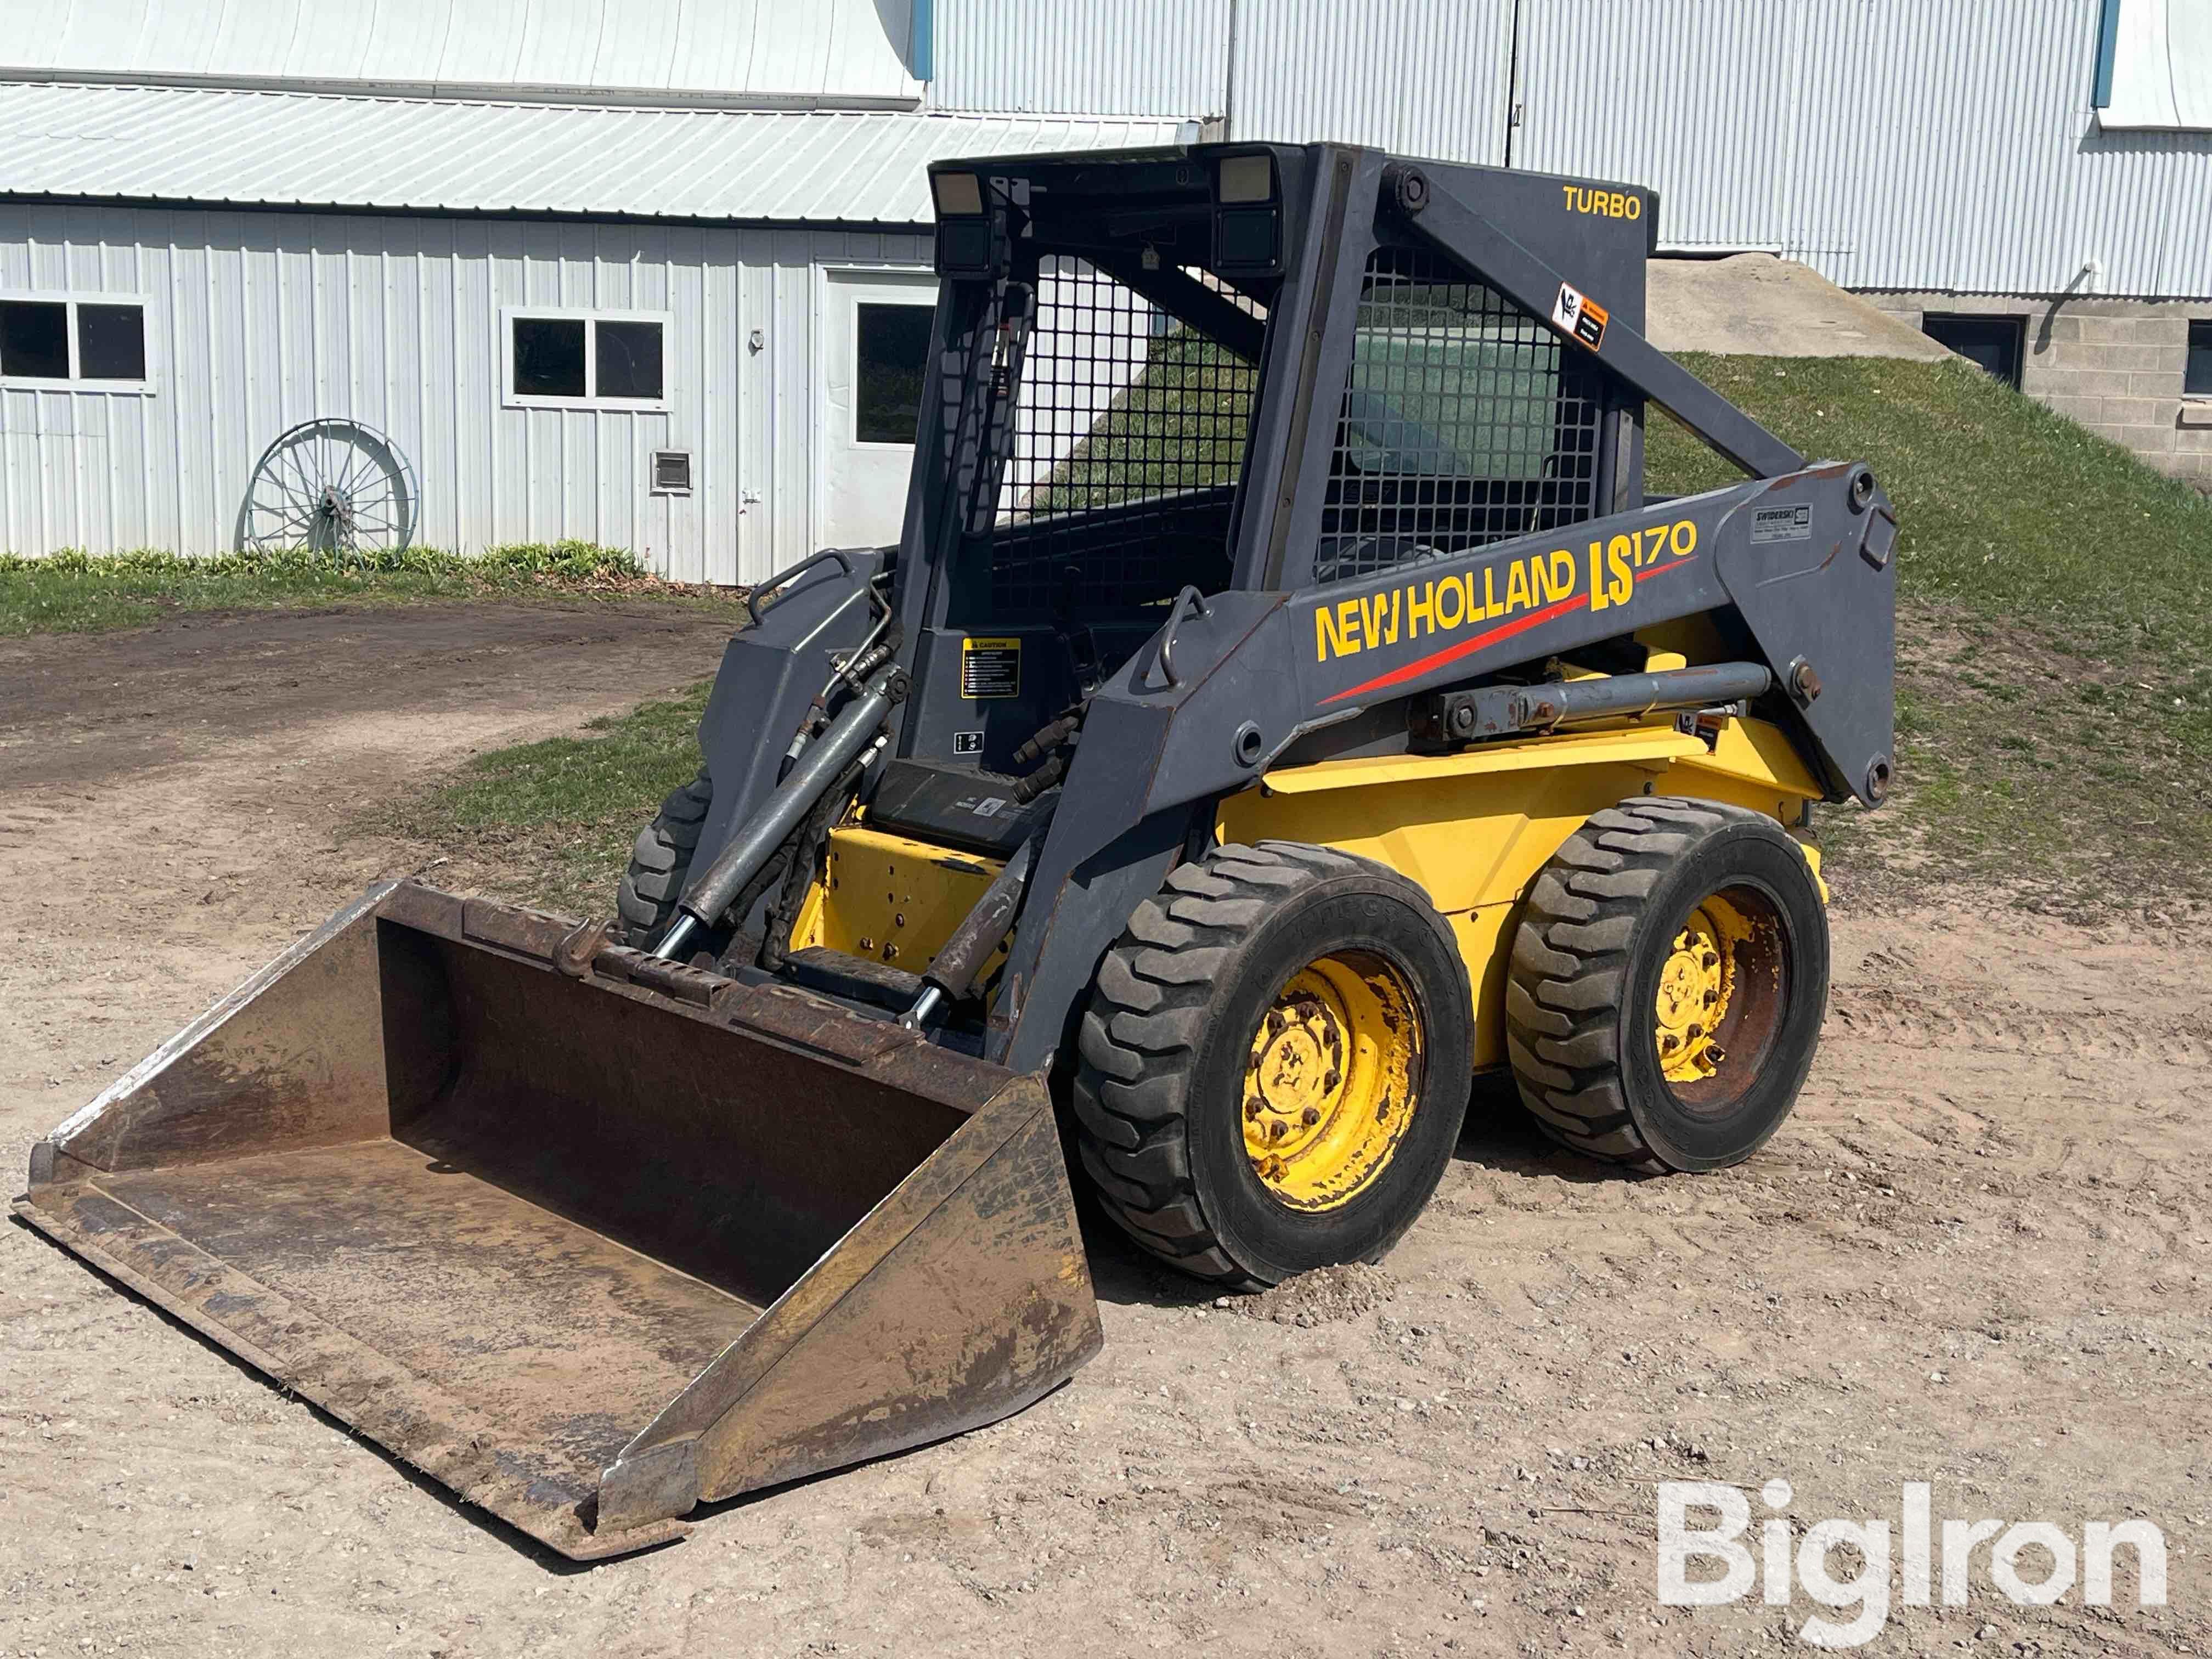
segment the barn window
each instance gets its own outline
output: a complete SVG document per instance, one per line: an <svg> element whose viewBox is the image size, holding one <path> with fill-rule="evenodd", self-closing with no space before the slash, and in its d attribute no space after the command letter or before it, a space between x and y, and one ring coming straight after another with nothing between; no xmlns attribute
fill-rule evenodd
<svg viewBox="0 0 2212 1659"><path fill-rule="evenodd" d="M933 311L929 305L862 303L857 307L857 394L854 399L854 441L866 443L912 444L917 429Z"/></svg>
<svg viewBox="0 0 2212 1659"><path fill-rule="evenodd" d="M146 375L143 307L134 305L83 303L76 307L79 356L79 377L86 380L141 381Z"/></svg>
<svg viewBox="0 0 2212 1659"><path fill-rule="evenodd" d="M587 324L582 319L520 318L514 319L514 389L520 396L582 398L588 395L586 339Z"/></svg>
<svg viewBox="0 0 2212 1659"><path fill-rule="evenodd" d="M596 406L611 409L665 406L664 345L669 319L661 313L611 313L550 309L542 312L518 310L507 313L507 402L525 406Z"/></svg>
<svg viewBox="0 0 2212 1659"><path fill-rule="evenodd" d="M658 399L663 395L662 331L659 323L601 320L594 324L598 396L605 398Z"/></svg>
<svg viewBox="0 0 2212 1659"><path fill-rule="evenodd" d="M61 303L15 301L0 304L0 372L12 378L70 379L67 306Z"/></svg>
<svg viewBox="0 0 2212 1659"><path fill-rule="evenodd" d="M64 384L83 382L101 390L143 390L148 374L143 305L136 302L63 297L27 296L0 299L0 379Z"/></svg>
<svg viewBox="0 0 2212 1659"><path fill-rule="evenodd" d="M2184 391L2186 396L2212 398L2212 319L2191 320L2188 325Z"/></svg>

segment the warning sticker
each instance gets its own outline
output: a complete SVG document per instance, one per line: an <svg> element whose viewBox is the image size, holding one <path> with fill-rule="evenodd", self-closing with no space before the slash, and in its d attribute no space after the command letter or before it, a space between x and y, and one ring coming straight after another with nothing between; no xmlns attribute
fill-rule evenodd
<svg viewBox="0 0 2212 1659"><path fill-rule="evenodd" d="M978 756L983 753L985 733L981 729L957 731L953 734L953 752L956 757Z"/></svg>
<svg viewBox="0 0 2212 1659"><path fill-rule="evenodd" d="M1006 698L1019 696L1021 640L1018 637L967 637L963 641L961 662L961 696L969 699Z"/></svg>
<svg viewBox="0 0 2212 1659"><path fill-rule="evenodd" d="M1602 305L1562 282L1552 315L1553 324L1593 350L1600 348L1610 314Z"/></svg>
<svg viewBox="0 0 2212 1659"><path fill-rule="evenodd" d="M1809 539L1812 533L1810 503L1799 503L1754 508L1749 540L1755 544Z"/></svg>

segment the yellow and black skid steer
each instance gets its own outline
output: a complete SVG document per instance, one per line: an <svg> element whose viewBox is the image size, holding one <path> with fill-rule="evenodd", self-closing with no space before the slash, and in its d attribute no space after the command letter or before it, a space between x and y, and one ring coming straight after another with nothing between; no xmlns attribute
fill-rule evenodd
<svg viewBox="0 0 2212 1659"><path fill-rule="evenodd" d="M1230 145L939 164L931 173L939 283L902 536L895 547L825 550L751 594L700 726L702 768L641 834L611 917L580 924L404 881L373 890L40 1141L17 1212L122 1282L530 1535L580 1559L675 1537L697 1504L941 1437L1016 1411L1066 1380L1101 1344L1074 1191L1146 1251L1230 1291L1386 1252L1418 1218L1457 1143L1476 1072L1509 1070L1534 1120L1568 1148L1635 1170L1708 1170L1748 1157L1787 1116L1818 1040L1829 959L1812 804L1882 801L1891 773L1894 514L1865 465L1805 459L1649 345L1640 328L1657 200L1644 191L1325 146ZM1675 500L1644 490L1644 422L1656 407L1739 465L1742 482Z"/></svg>

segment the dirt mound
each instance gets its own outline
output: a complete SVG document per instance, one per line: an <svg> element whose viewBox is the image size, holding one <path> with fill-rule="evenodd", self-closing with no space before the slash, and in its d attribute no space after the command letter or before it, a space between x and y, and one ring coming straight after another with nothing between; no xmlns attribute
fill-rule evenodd
<svg viewBox="0 0 2212 1659"><path fill-rule="evenodd" d="M1229 1310L1248 1318L1307 1328L1354 1320L1389 1299L1396 1291L1396 1280L1382 1268L1357 1263L1326 1267L1294 1277L1259 1295L1229 1300Z"/></svg>

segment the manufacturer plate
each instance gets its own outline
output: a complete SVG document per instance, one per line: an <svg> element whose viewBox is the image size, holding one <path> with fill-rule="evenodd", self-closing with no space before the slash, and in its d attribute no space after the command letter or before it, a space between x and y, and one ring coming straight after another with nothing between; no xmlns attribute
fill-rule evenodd
<svg viewBox="0 0 2212 1659"><path fill-rule="evenodd" d="M1790 505L1758 507L1753 510L1750 538L1754 544L1809 539L1812 534L1810 503L1798 503Z"/></svg>

